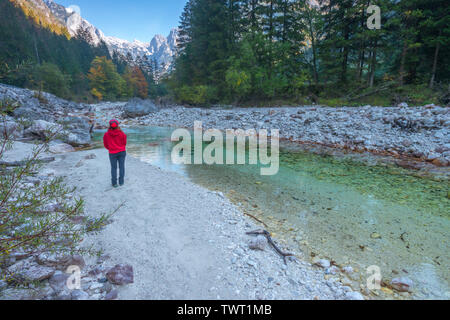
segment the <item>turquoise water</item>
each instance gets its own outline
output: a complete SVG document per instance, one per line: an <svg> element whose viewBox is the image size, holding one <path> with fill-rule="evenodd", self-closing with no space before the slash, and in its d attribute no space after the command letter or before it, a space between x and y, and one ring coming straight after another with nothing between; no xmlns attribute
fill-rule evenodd
<svg viewBox="0 0 450 320"><path fill-rule="evenodd" d="M364 284L367 276L365 272L366 268L373 265L380 266L384 280L402 276L410 277L416 284L414 297L449 299L449 260L450 202L448 195L450 185L448 179L435 179L419 177L409 170L387 165L368 165L363 162L342 157L313 154L290 145L280 151L280 172L274 176L261 176L259 166L217 165L173 165L171 159L171 151L174 144L169 140L173 130L168 128L143 127L125 130L129 138L128 152L137 158L167 170L175 171L212 190L221 191L244 211L265 222L276 239L307 259L316 256L327 258L341 266L350 265L359 272L359 283ZM380 297L390 298L381 292ZM98 133L97 140L102 136Z"/></svg>

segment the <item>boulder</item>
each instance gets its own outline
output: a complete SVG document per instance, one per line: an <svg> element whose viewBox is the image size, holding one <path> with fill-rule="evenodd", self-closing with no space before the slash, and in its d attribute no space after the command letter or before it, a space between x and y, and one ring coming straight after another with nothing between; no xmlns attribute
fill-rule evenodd
<svg viewBox="0 0 450 320"><path fill-rule="evenodd" d="M57 154L73 152L76 150L70 145L65 143L51 143L49 147L49 152L56 154Z"/></svg>
<svg viewBox="0 0 450 320"><path fill-rule="evenodd" d="M4 138L8 137L14 139L21 138L23 135L23 126L16 122L11 120L8 120L4 122L0 121L0 137L4 139Z"/></svg>
<svg viewBox="0 0 450 320"><path fill-rule="evenodd" d="M28 281L41 281L49 278L55 273L55 269L45 266L39 265L34 262L34 258L28 258L30 259L23 260L13 265L8 268L8 272L13 275L13 277L19 280Z"/></svg>
<svg viewBox="0 0 450 320"><path fill-rule="evenodd" d="M66 273L60 272L56 272L49 280L49 284L54 291L58 294L67 289L67 280L69 279L70 275Z"/></svg>
<svg viewBox="0 0 450 320"><path fill-rule="evenodd" d="M150 100L144 100L137 98L131 100L124 106L123 111L123 117L128 118L132 118L141 117L158 111L158 109L156 105Z"/></svg>
<svg viewBox="0 0 450 320"><path fill-rule="evenodd" d="M124 285L134 283L134 280L133 267L129 265L120 264L109 270L106 275L107 279L112 283L116 285Z"/></svg>
<svg viewBox="0 0 450 320"><path fill-rule="evenodd" d="M85 266L85 262L82 256L78 255L65 255L50 253L42 253L36 257L37 262L41 265L54 268L60 270L65 271L70 266L78 266L82 270Z"/></svg>
<svg viewBox="0 0 450 320"><path fill-rule="evenodd" d="M90 133L82 130L74 130L70 132L66 132L66 133L63 138L64 141L74 147L87 146L91 144L91 138Z"/></svg>
<svg viewBox="0 0 450 320"><path fill-rule="evenodd" d="M57 133L63 132L62 131L62 126L58 124L53 123L42 120L35 120L29 128L25 130L25 135L30 136L37 137L42 139L46 139Z"/></svg>
<svg viewBox="0 0 450 320"><path fill-rule="evenodd" d="M39 100L35 98L30 98L32 99L26 99L20 107L16 108L13 112L13 116L16 118L21 118L34 121L35 120L51 120L51 116L43 109L41 108Z"/></svg>
<svg viewBox="0 0 450 320"><path fill-rule="evenodd" d="M76 147L90 145L91 141L91 137L90 133L91 125L89 119L82 117L65 117L58 122L65 128L64 142Z"/></svg>

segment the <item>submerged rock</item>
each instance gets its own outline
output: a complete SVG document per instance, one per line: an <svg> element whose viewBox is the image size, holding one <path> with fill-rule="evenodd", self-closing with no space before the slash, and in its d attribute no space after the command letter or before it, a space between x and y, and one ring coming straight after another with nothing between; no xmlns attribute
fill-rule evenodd
<svg viewBox="0 0 450 320"><path fill-rule="evenodd" d="M326 259L321 259L317 257L316 256L313 260L313 264L314 264L321 267L325 269L329 268L331 265L330 261Z"/></svg>
<svg viewBox="0 0 450 320"><path fill-rule="evenodd" d="M396 278L392 279L391 284L392 287L396 290L402 292L412 292L413 285L413 281L410 279L406 277L402 277L400 278Z"/></svg>

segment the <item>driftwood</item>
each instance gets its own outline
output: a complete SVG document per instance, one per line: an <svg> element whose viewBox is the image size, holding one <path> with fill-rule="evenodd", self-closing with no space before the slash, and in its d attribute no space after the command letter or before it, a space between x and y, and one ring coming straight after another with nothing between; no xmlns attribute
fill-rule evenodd
<svg viewBox="0 0 450 320"><path fill-rule="evenodd" d="M263 222L263 221L252 215L248 213L243 213L247 216L248 216L252 218L256 221L262 224L267 228L268 228L267 224Z"/></svg>
<svg viewBox="0 0 450 320"><path fill-rule="evenodd" d="M285 264L287 264L287 262L286 258L289 257L293 257L294 255L295 254L287 253L284 252L276 245L271 237L269 232L265 230L258 230L254 231L245 233L248 235L262 235L266 237L269 243L275 250L283 259Z"/></svg>
<svg viewBox="0 0 450 320"><path fill-rule="evenodd" d="M29 161L25 160L23 161L16 161L10 162L0 161L0 166L11 167L17 167L26 166ZM55 158L53 157L47 157L49 158L44 158L38 159L35 161L42 163L49 163L55 161Z"/></svg>

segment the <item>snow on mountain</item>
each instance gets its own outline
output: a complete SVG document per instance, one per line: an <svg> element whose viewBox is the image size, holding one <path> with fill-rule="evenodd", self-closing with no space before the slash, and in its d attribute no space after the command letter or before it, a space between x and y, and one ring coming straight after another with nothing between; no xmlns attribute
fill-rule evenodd
<svg viewBox="0 0 450 320"><path fill-rule="evenodd" d="M99 45L101 41L105 42L111 54L116 51L127 57L130 53L134 60L139 57L146 56L150 59L155 59L158 64L160 73L163 74L171 70L172 65L177 48L178 33L178 29L172 29L167 38L162 35L157 35L148 43L143 42L136 40L132 42L114 37L110 36L105 36L102 31L97 28L81 17L79 13L72 9L63 6L56 3L52 0L44 0L44 2L58 20L66 26L71 36L75 36L81 28L89 37L90 43L96 46Z"/></svg>
<svg viewBox="0 0 450 320"><path fill-rule="evenodd" d="M79 13L74 10L63 6L56 3L52 0L44 0L44 1L53 14L61 23L65 24L71 36L75 36L81 27L85 31L89 34L91 44L98 46L105 36L100 30L81 17Z"/></svg>

